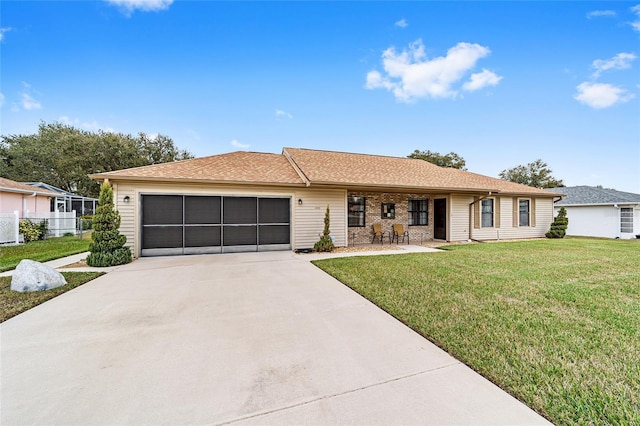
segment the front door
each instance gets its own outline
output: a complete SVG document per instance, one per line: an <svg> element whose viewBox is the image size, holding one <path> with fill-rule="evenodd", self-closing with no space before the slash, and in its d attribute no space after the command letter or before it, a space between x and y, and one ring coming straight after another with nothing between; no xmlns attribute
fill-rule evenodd
<svg viewBox="0 0 640 426"><path fill-rule="evenodd" d="M447 216L447 209L446 198L439 198L434 200L434 239L446 240Z"/></svg>

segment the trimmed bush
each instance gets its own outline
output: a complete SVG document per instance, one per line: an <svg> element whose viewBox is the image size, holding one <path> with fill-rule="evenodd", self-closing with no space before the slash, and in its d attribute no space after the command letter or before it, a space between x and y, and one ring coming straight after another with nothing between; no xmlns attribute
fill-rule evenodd
<svg viewBox="0 0 640 426"><path fill-rule="evenodd" d="M568 226L568 220L566 210L564 207L561 207L557 215L551 225L550 230L544 235L548 238L563 238L566 234L566 230Z"/></svg>
<svg viewBox="0 0 640 426"><path fill-rule="evenodd" d="M330 210L328 204L327 207L324 219L324 228L323 233L319 241L314 244L314 250L318 252L330 252L334 249L334 245L332 240L330 236Z"/></svg>
<svg viewBox="0 0 640 426"><path fill-rule="evenodd" d="M38 240L42 238L43 234L40 227L40 224L34 224L30 219L25 219L19 222L19 234L22 234L25 243Z"/></svg>
<svg viewBox="0 0 640 426"><path fill-rule="evenodd" d="M129 248L123 246L126 242L126 237L119 233L119 228L121 219L119 213L114 209L113 198L113 192L109 184L106 181L101 187L98 204L95 215L93 217L93 226L94 230L91 236L92 242L89 247L90 253L86 260L87 265L97 267L115 266L131 262L132 258L131 252Z"/></svg>

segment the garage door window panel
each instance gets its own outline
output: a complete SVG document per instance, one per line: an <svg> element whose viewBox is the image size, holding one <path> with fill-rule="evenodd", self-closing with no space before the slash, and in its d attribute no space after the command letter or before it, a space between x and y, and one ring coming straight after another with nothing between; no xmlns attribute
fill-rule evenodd
<svg viewBox="0 0 640 426"><path fill-rule="evenodd" d="M259 225L259 245L282 244L289 244L290 240L290 225Z"/></svg>
<svg viewBox="0 0 640 426"><path fill-rule="evenodd" d="M184 231L185 237L185 247L202 247L221 246L221 226L186 226Z"/></svg>
<svg viewBox="0 0 640 426"><path fill-rule="evenodd" d="M225 197L223 203L223 218L224 224L257 224L257 199L252 197Z"/></svg>
<svg viewBox="0 0 640 426"><path fill-rule="evenodd" d="M199 196L185 196L185 224L221 224L221 197Z"/></svg>
<svg viewBox="0 0 640 426"><path fill-rule="evenodd" d="M182 226L151 226L149 227L145 227L143 235L143 249L168 248L183 248L183 230Z"/></svg>
<svg viewBox="0 0 640 426"><path fill-rule="evenodd" d="M183 196L157 196L143 196L143 223L146 225L167 225L172 224L181 225L183 222Z"/></svg>
<svg viewBox="0 0 640 426"><path fill-rule="evenodd" d="M290 222L290 208L289 199L277 198L259 198L259 224L284 224Z"/></svg>

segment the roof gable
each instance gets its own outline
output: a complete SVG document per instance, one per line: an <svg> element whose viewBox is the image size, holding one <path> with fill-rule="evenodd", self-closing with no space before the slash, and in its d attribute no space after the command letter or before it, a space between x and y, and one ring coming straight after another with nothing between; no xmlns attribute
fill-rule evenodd
<svg viewBox="0 0 640 426"><path fill-rule="evenodd" d="M588 186L577 186L573 187L569 187L551 188L550 190L557 193L567 195L556 205L588 205L605 204L610 205L614 204L635 203L640 203L640 194L619 191L612 189L601 188Z"/></svg>

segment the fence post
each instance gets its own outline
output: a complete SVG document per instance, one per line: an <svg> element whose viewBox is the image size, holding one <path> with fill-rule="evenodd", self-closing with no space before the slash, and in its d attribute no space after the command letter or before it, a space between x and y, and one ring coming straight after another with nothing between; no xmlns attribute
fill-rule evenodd
<svg viewBox="0 0 640 426"><path fill-rule="evenodd" d="M13 230L14 232L14 238L15 244L19 244L19 212L15 209L13 213L15 217L15 218Z"/></svg>

